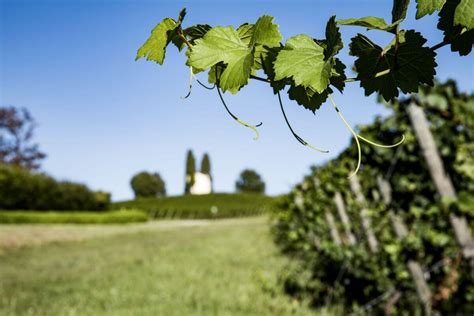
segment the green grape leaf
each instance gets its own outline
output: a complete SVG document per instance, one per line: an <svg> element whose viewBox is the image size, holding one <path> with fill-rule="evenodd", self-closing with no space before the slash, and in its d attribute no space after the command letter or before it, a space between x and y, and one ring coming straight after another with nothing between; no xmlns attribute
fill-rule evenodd
<svg viewBox="0 0 474 316"><path fill-rule="evenodd" d="M208 31L201 39L197 39L195 44L188 57L187 65L200 69L207 69L219 63L224 63L226 65L219 80L219 84L223 91L228 91L235 93L243 86L247 84L251 74L255 72L255 59L263 53L256 48L264 45L269 47L280 45L281 35L278 30L278 26L272 22L273 18L269 16L261 16L254 25L248 24L244 24L237 30L230 26L226 27L215 27Z"/></svg>
<svg viewBox="0 0 474 316"><path fill-rule="evenodd" d="M457 25L461 25L467 28L467 30L472 30L474 27L474 1L470 0L461 0L456 8L454 16L454 24Z"/></svg>
<svg viewBox="0 0 474 316"><path fill-rule="evenodd" d="M340 91L341 93L344 89L345 85L345 81L347 78L344 71L346 67L339 59L335 58L335 63L333 69L332 75L330 79L330 84Z"/></svg>
<svg viewBox="0 0 474 316"><path fill-rule="evenodd" d="M182 24L182 22L184 19L187 13L186 12L186 8L184 8L179 12L177 24L180 25Z"/></svg>
<svg viewBox="0 0 474 316"><path fill-rule="evenodd" d="M360 80L360 84L364 89L367 96L375 92L381 94L386 101L393 99L399 95L398 89L405 93L417 92L420 84L427 84L432 85L436 67L435 54L430 48L422 46L427 42L420 34L412 30L405 32L397 49L395 45L391 46L388 50L384 50L362 34L359 34L351 40L350 49L350 54L358 57L355 63L355 67L358 74L357 78ZM385 73L380 75L381 71Z"/></svg>
<svg viewBox="0 0 474 316"><path fill-rule="evenodd" d="M309 87L316 92L321 93L326 89L329 84L329 79L331 75L332 62L327 62L324 57L324 48L307 35L299 35L289 38L284 47L278 55L274 63L275 75L275 80L281 80L285 78L292 78L297 86L301 85L307 88Z"/></svg>
<svg viewBox="0 0 474 316"><path fill-rule="evenodd" d="M186 44L181 37L174 33L171 37L171 41L178 49L180 51L186 47Z"/></svg>
<svg viewBox="0 0 474 316"><path fill-rule="evenodd" d="M272 48L268 48L266 55L261 55L261 62L263 70L267 77L270 81L270 84L273 89L274 94L276 94L283 89L286 85L287 80L285 79L277 81L275 79L274 63L279 53L282 49L282 47L274 47Z"/></svg>
<svg viewBox="0 0 474 316"><path fill-rule="evenodd" d="M251 44L250 43L253 32L254 24L244 23L237 29L237 33L238 33L241 40L247 45Z"/></svg>
<svg viewBox="0 0 474 316"><path fill-rule="evenodd" d="M382 54L386 54L390 49L395 47L397 41L397 37L395 36L391 41L383 50ZM405 41L405 37L406 31L404 30L402 30L398 32L398 40L399 42L403 42Z"/></svg>
<svg viewBox="0 0 474 316"><path fill-rule="evenodd" d="M457 8L460 3L460 0L447 0L445 4L441 10L439 14L439 21L437 27L444 32L444 40L451 43L451 49L453 52L457 52L462 56L468 55L472 50L474 42L474 29L469 30L467 31L463 30L465 26L459 25L454 25L454 19L455 13Z"/></svg>
<svg viewBox="0 0 474 316"><path fill-rule="evenodd" d="M184 40L178 34L178 32L182 30L181 28L182 22L183 21L185 16L186 16L186 10L184 7L180 12L178 17L178 21L176 22L176 26L173 31L169 31L168 33L169 39L178 49L180 52L185 46L186 48L186 44Z"/></svg>
<svg viewBox="0 0 474 316"><path fill-rule="evenodd" d="M417 6L416 19L419 19L426 15L430 15L436 11L438 11L442 8L446 1L447 0L417 0Z"/></svg>
<svg viewBox="0 0 474 316"><path fill-rule="evenodd" d="M261 61L267 54L269 48L278 47L281 45L282 36L278 29L278 25L273 23L273 17L267 16L262 16L257 22L253 30L253 35L251 40L250 45L255 47L254 55L255 61L255 69L262 69Z"/></svg>
<svg viewBox="0 0 474 316"><path fill-rule="evenodd" d="M343 48L343 44L342 37L336 22L336 17L332 16L327 22L325 34L326 38L325 42L326 46L325 53L325 58L328 59L334 56Z"/></svg>
<svg viewBox="0 0 474 316"><path fill-rule="evenodd" d="M194 45L196 40L203 37L212 27L210 25L204 24L199 24L187 28L183 30L183 34L191 45ZM176 34L171 38L173 43L179 50L180 51L187 46L183 39Z"/></svg>
<svg viewBox="0 0 474 316"><path fill-rule="evenodd" d="M206 24L198 24L187 28L183 30L183 33L191 44L194 45L196 40L201 38L212 28L210 25Z"/></svg>
<svg viewBox="0 0 474 316"><path fill-rule="evenodd" d="M273 17L267 16L262 16L257 22L256 24L251 24L245 23L240 26L237 31L242 41L251 47L255 47L254 56L254 67L256 70L262 68L261 61L261 57L265 57L268 51L268 48L280 46L280 42L282 38L277 25L273 23Z"/></svg>
<svg viewBox="0 0 474 316"><path fill-rule="evenodd" d="M324 78L324 88L318 91L314 85L305 85L302 80L298 82L301 69L310 69L315 67L306 64L300 69L292 70L296 72L292 75L293 81L288 91L289 98L305 108L315 113L327 99L329 93L332 93L332 89L328 87L329 83L341 91L344 89L346 77L344 73L345 65L338 59L334 57L343 47L342 38L336 23L335 16L332 16L329 20L326 26L326 38L323 40L314 40L304 35L302 44L294 45L289 39L283 51L288 47L297 46L297 49L304 49L310 51L298 52L298 54L303 53L303 55L296 58L305 58L314 59L315 52L314 51L316 46L317 63L322 64L321 68ZM315 75L310 73L309 76L318 78L322 76L319 72ZM323 50L323 56L322 61L320 55L321 47ZM290 75L284 75L286 79ZM275 69L278 65L275 62ZM280 58L281 54L276 58ZM294 67L290 64L289 67ZM286 80L280 79L284 82Z"/></svg>
<svg viewBox="0 0 474 316"><path fill-rule="evenodd" d="M331 88L329 87L324 91L322 93L318 93L309 87L297 86L293 85L288 89L288 94L290 99L296 101L300 105L307 109L312 111L313 113L320 108L323 103L327 100L328 94L333 92ZM345 84L346 77L344 72L345 66L339 59L335 58L335 64L332 70L332 75L330 79L330 84L342 92L344 88Z"/></svg>
<svg viewBox="0 0 474 316"><path fill-rule="evenodd" d="M288 91L289 99L296 101L300 105L314 113L315 113L316 109L317 111L326 100L328 96L328 90L324 90L322 93L318 93L310 88L311 87L306 88L302 86L291 86Z"/></svg>
<svg viewBox="0 0 474 316"><path fill-rule="evenodd" d="M217 78L221 78L224 67L221 66L216 64L209 69L208 76L208 82L211 84L216 84L217 82Z"/></svg>
<svg viewBox="0 0 474 316"><path fill-rule="evenodd" d="M165 57L165 53L167 45L169 44L173 36L171 35L178 25L173 19L169 18L165 18L152 30L151 35L147 40L138 50L135 60L145 57L149 62L149 60L154 61L161 65L162 65Z"/></svg>
<svg viewBox="0 0 474 316"><path fill-rule="evenodd" d="M393 0L392 17L392 23L396 22L397 21L404 20L406 17L407 12L410 0Z"/></svg>
<svg viewBox="0 0 474 316"><path fill-rule="evenodd" d="M236 30L230 26L224 27L219 26L212 29L206 33L202 39L198 39L189 55L187 64L198 69L206 69L220 62L224 62L227 66L223 72L220 80L220 86L223 91L230 91L235 94L240 87L248 83L253 63L253 56L252 51L240 38Z"/></svg>
<svg viewBox="0 0 474 316"><path fill-rule="evenodd" d="M336 22L340 25L345 25L360 26L365 27L369 30L378 30L390 32L394 33L398 24L402 21L400 20L395 22L391 24L387 24L383 18L369 16L356 19L355 18L339 20Z"/></svg>
<svg viewBox="0 0 474 316"><path fill-rule="evenodd" d="M282 35L280 33L277 25L273 23L273 17L269 16L261 16L257 21L254 26L252 31L252 35L250 39L250 46L254 46L258 44L263 45L270 47L274 47L279 46L282 39Z"/></svg>

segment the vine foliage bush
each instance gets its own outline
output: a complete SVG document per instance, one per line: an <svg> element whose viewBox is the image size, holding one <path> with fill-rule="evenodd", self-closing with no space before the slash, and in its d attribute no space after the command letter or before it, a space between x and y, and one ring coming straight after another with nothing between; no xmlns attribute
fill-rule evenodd
<svg viewBox="0 0 474 316"><path fill-rule="evenodd" d="M474 313L474 283L467 263L462 261L454 233L449 223L449 215L454 214L465 217L474 229L474 147L474 96L459 92L453 80L430 87L423 87L418 95L403 101L389 103L394 113L386 118L377 118L373 124L360 127L361 132L383 142L391 142L402 134L406 135L406 141L395 151L372 147L364 148L363 165L358 175L366 199L375 234L381 246L376 256L367 250L364 230L361 226L359 215L361 207L351 192L346 174L352 166L357 152L354 142L335 159L322 166L312 168L311 173L286 196L281 198L273 227L275 239L283 251L299 262L296 269L285 272L284 283L288 292L298 297L309 297L315 305L325 305L328 297L354 312L369 307L383 313L388 298L375 307L366 304L395 288L403 294L393 308L398 314L414 314L421 308L407 266L409 260L419 261L426 270L431 291L433 308L445 315L468 315ZM453 181L460 199L456 202L439 198L427 169L414 133L406 116L405 109L408 102L416 102L424 108L445 166ZM342 245L337 245L330 237L330 229L323 214L328 210L337 215L333 198L336 191L341 192L346 203L352 229L358 238L356 246L350 246L341 223L337 227L342 236ZM391 225L388 208L394 210L404 221L408 228L408 235L399 241ZM377 175L385 176L392 186L393 201L389 207L384 205L376 180Z"/></svg>

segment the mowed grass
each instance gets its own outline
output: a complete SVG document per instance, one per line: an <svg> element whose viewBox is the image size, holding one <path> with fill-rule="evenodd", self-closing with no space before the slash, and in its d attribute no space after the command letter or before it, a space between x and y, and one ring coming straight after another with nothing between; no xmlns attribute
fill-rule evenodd
<svg viewBox="0 0 474 316"><path fill-rule="evenodd" d="M284 267L285 259L279 255L271 240L266 219L261 217L249 219L218 220L204 225L123 233L75 241L57 242L35 246L5 249L0 256L0 315L307 315L312 313L304 305L290 299L275 286L278 272Z"/></svg>

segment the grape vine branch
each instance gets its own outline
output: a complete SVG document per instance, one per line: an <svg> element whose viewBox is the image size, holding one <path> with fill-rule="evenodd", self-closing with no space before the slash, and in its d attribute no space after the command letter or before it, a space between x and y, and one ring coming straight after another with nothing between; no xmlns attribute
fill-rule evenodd
<svg viewBox="0 0 474 316"><path fill-rule="evenodd" d="M185 8L180 12L177 20L165 18L153 29L150 36L137 53L136 60L141 58L163 64L167 46L172 42L180 51L184 50L187 57L186 65L190 68L189 91L184 99L190 96L195 75L207 71L209 86L198 80L199 84L210 91L215 88L227 113L238 123L256 132L255 140L259 137L258 128L262 123L253 125L243 121L230 110L222 95L226 92L237 94L251 79L269 84L278 100L285 121L295 139L303 145L320 152L329 152L310 144L294 132L284 109L280 92L286 90L290 99L307 109L315 113L328 99L355 139L359 154L358 162L351 176L357 173L361 159L360 140L375 146L388 148L400 145L404 139L392 145L378 144L356 133L338 108L332 96L336 88L342 95L346 83L358 81L366 96L376 93L388 102L395 100L400 94L417 93L421 85L433 85L437 64L435 60L437 49L450 45L452 51L464 56L471 53L474 42L474 0L417 0L416 19L438 12L439 20L436 27L444 33L443 41L431 47L425 46L427 41L417 30L403 30L401 26L407 15L410 0L393 0L392 19L390 25L382 18L370 16L350 19L338 20L333 16L327 21L324 39L316 39L308 35L302 34L290 37L285 42L273 17L266 15L261 16L255 23L244 23L237 28L230 26L211 26L207 24L198 24L184 28L182 23L186 15ZM337 56L344 45L339 26L358 26L393 34L393 39L386 47L382 48L361 32L351 39L349 45L349 55L356 57L353 69L357 74L356 78L347 78L345 72L346 66Z"/></svg>

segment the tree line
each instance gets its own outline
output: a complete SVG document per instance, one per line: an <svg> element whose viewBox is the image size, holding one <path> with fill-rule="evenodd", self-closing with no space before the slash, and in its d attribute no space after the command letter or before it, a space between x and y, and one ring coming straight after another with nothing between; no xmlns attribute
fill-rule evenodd
<svg viewBox="0 0 474 316"><path fill-rule="evenodd" d="M157 197L166 196L166 183L158 172L153 172L141 171L133 176L130 182L132 190L134 191L135 198ZM245 169L240 173L235 185L236 192L243 193L257 193L261 194L265 193L265 183L260 175L255 170L249 169ZM186 155L185 168L185 183L184 194L186 195L191 193L191 187L196 183L194 178L197 171L196 164L196 160L192 150L188 150ZM213 177L211 173L211 161L208 153L204 153L200 166L199 172L209 176L212 184Z"/></svg>
<svg viewBox="0 0 474 316"><path fill-rule="evenodd" d="M20 209L49 210L103 210L109 207L111 199L111 194L103 191L92 192L86 185L69 181L58 181L41 171L41 162L46 158L46 154L39 148L39 144L34 141L34 135L37 124L32 115L26 108L20 108L12 106L0 107L0 209L7 209L16 210ZM165 181L158 172L141 171L132 177L130 184L136 198L165 196L167 192ZM265 193L265 184L261 177L255 170L246 169L241 172L235 184L237 192ZM185 183L184 194L190 194L190 190L194 183L194 176L197 170L196 160L191 149L187 151L185 166ZM199 172L209 176L212 184L211 161L209 154L205 153L201 160Z"/></svg>

